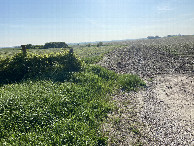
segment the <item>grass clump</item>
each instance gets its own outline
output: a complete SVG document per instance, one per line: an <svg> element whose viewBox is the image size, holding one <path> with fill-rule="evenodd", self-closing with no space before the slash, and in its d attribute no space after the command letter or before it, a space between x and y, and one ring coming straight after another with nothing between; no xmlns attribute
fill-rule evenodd
<svg viewBox="0 0 194 146"><path fill-rule="evenodd" d="M135 91L139 88L136 87L145 86L145 82L142 80L141 79L139 76L130 74L122 74L120 75L119 76L118 81L122 89L128 91L133 91L131 90Z"/></svg>

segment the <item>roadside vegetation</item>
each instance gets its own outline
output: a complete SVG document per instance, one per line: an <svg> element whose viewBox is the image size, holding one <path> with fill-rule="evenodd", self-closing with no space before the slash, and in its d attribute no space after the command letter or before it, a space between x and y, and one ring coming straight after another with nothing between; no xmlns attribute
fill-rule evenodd
<svg viewBox="0 0 194 146"><path fill-rule="evenodd" d="M106 145L108 138L101 132L100 127L107 115L115 106L110 102L111 94L116 92L121 89L126 90L137 90L135 89L146 84L136 75L121 75L94 64L99 60L98 56L102 56L106 53L114 49L116 47L107 46L91 47L77 48L74 49L75 54L78 54L81 58L71 53L67 50L61 50L57 49L53 52L52 49L44 50L35 49L38 50L27 51L26 55L19 53L15 53L11 56L2 55L0 62L0 141L0 145ZM90 57L90 61L86 60Z"/></svg>
<svg viewBox="0 0 194 146"><path fill-rule="evenodd" d="M40 49L27 49L28 54L29 53L40 54L38 55L44 54L57 53L62 51L63 50L69 50L70 47L71 48L73 48L74 53L80 57L82 61L83 61L88 64L94 64L98 62L102 59L104 55L112 51L117 48L119 48L124 46L126 45L108 44L110 45L105 44L102 46L97 47L97 45L85 44L87 45L73 45L68 48L62 48L64 49L58 48ZM0 58L3 58L10 57L20 52L21 48L6 48L4 49L0 49Z"/></svg>

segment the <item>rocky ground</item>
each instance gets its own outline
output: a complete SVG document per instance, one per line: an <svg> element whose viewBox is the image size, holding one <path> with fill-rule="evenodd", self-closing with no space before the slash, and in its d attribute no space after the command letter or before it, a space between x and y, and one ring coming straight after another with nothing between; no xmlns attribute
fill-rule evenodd
<svg viewBox="0 0 194 146"><path fill-rule="evenodd" d="M147 87L136 92L125 93L121 91L119 94L112 96L118 108L109 115L109 119L106 124L103 125L103 131L108 134L110 145L194 145L194 58L193 54L194 49L189 48L190 52L185 51L184 55L170 52L168 49L164 50L161 46L157 47L135 44L120 48L108 54L104 58L100 64L119 73L130 73L137 74L143 78L147 82Z"/></svg>
<svg viewBox="0 0 194 146"><path fill-rule="evenodd" d="M139 116L141 121L147 125L145 132L150 136L151 140L148 144L151 145L190 145L194 139L194 91L193 93L194 85L194 76L178 74L174 75L160 75L153 79L150 83L150 87L149 87L143 91L141 91L136 95L137 99L141 101L140 107L140 111Z"/></svg>
<svg viewBox="0 0 194 146"><path fill-rule="evenodd" d="M182 73L193 73L194 68L193 63L194 65L194 51L192 56L190 55L185 56L187 55L182 56L168 53L163 50L160 50L156 48L150 47L150 48L142 46L140 47L130 46L132 47L126 47L119 49L115 50L109 54L105 56L100 64L105 67L109 69L113 70L119 73L128 73L137 74L143 78L148 77L150 78L155 76L159 74L163 74Z"/></svg>

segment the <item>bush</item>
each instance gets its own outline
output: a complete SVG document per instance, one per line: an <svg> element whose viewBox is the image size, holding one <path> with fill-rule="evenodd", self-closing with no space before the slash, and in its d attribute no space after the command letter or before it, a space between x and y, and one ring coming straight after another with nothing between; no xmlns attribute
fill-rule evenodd
<svg viewBox="0 0 194 146"><path fill-rule="evenodd" d="M97 47L103 46L103 43L102 42L98 42L97 45Z"/></svg>
<svg viewBox="0 0 194 146"><path fill-rule="evenodd" d="M102 79L106 81L111 80L116 80L117 79L117 75L114 71L108 70L106 68L96 65L90 65L89 69L88 70L102 78Z"/></svg>
<svg viewBox="0 0 194 146"><path fill-rule="evenodd" d="M45 43L44 48L44 49L53 48L66 48L69 46L64 42L48 42L50 43Z"/></svg>
<svg viewBox="0 0 194 146"><path fill-rule="evenodd" d="M144 80L139 79L141 78L136 75L124 74L120 74L122 75L119 75L118 81L122 89L128 91L134 90L135 92L137 89L137 87L144 86L145 86L145 82L142 81Z"/></svg>
<svg viewBox="0 0 194 146"><path fill-rule="evenodd" d="M83 57L82 60L87 64L94 64L99 62L103 57L102 55L98 55L98 56L87 57Z"/></svg>
<svg viewBox="0 0 194 146"><path fill-rule="evenodd" d="M63 52L39 55L31 53L27 53L27 55L23 55L22 53L19 53L14 56L10 58L2 59L0 61L0 84L3 83L7 83L20 81L20 80L28 78L34 78L34 77L47 75L52 76L62 72L66 74L67 73L79 71L81 68L81 61L75 57L76 56L72 54L67 51L63 51Z"/></svg>

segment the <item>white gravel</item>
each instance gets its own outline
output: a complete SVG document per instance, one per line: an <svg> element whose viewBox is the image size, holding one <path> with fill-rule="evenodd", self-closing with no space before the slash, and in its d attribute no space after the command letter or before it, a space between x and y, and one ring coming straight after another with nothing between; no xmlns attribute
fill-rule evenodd
<svg viewBox="0 0 194 146"><path fill-rule="evenodd" d="M194 78L193 76L178 74L174 75L160 75L153 79L150 86L145 90L137 93L136 97L139 101L140 111L139 116L141 121L146 124L146 128L144 132L148 134L152 141L147 141L147 145L191 145L192 141L194 141L194 91L193 93L194 87Z"/></svg>
<svg viewBox="0 0 194 146"><path fill-rule="evenodd" d="M104 133L108 133L109 141L109 145L142 145L146 145L150 146L155 145L159 146L163 145L182 146L189 146L194 144L194 91L193 93L194 85L194 76L179 74L167 74L165 75L159 75L152 80L147 81L147 88L142 89L138 92L133 92L125 93L121 91L119 94L113 96L113 99L116 104L118 109L109 114L109 121L103 125L103 129ZM139 133L134 133L134 128L138 129Z"/></svg>

